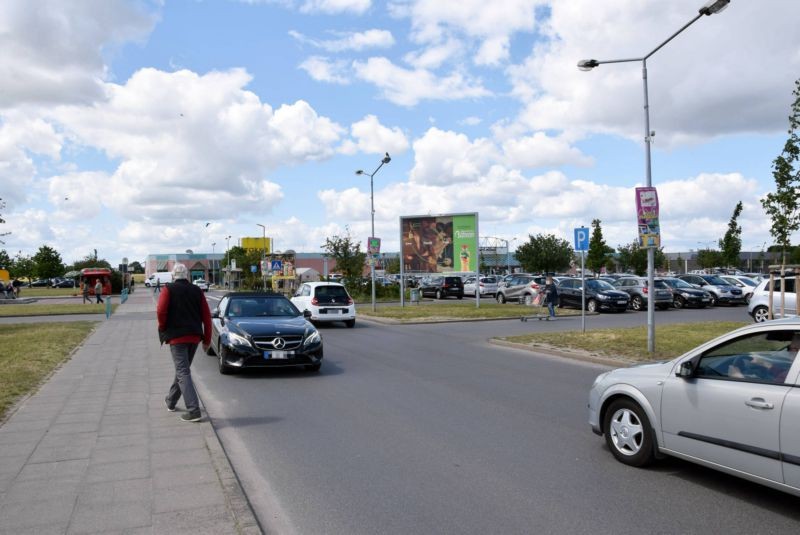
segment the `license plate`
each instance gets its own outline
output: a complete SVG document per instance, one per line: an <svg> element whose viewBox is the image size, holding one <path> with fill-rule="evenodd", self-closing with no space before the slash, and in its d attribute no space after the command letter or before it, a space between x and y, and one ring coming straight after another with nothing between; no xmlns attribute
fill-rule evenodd
<svg viewBox="0 0 800 535"><path fill-rule="evenodd" d="M710 302L710 298L704 298L703 297L702 302Z"/></svg>
<svg viewBox="0 0 800 535"><path fill-rule="evenodd" d="M289 358L290 352L282 350L275 350L271 351L264 351L264 359L285 359Z"/></svg>
<svg viewBox="0 0 800 535"><path fill-rule="evenodd" d="M627 304L627 301L625 300L620 300L616 302L618 303L616 304L618 304L622 305Z"/></svg>

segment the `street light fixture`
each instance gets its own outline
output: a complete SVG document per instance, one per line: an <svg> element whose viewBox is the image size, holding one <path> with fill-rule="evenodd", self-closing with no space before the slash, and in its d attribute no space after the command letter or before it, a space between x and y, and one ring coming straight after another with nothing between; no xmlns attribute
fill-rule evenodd
<svg viewBox="0 0 800 535"><path fill-rule="evenodd" d="M371 174L360 169L355 171L356 175L368 175L370 178L370 191L371 213L371 237L375 237L374 220L375 211L374 208L374 192L373 179L375 174L380 170L383 165L388 164L391 160L391 159L387 151L384 157L378 167ZM376 311L375 271L374 263L375 265L374 258L370 258L371 286L371 298L372 312Z"/></svg>
<svg viewBox="0 0 800 535"><path fill-rule="evenodd" d="M642 58L635 58L608 60L585 59L578 62L577 67L583 71L589 71L603 64L634 62L642 62L644 101L646 170L646 187L652 187L651 162L651 139L654 134L650 129L649 106L646 60L654 54L678 35L704 15L709 16L720 12L728 6L731 0L711 0L700 8L696 16ZM654 299L648 299L647 318L648 333L647 346L648 352L653 353L655 349L654 315ZM654 247L647 247L647 274L649 295L654 296Z"/></svg>
<svg viewBox="0 0 800 535"><path fill-rule="evenodd" d="M255 224L263 229L263 239L262 243L263 249L263 253L261 266L263 287L265 292L267 290L266 285L266 271L264 268L264 264L266 261L267 256L266 243L266 229L265 225L259 224Z"/></svg>

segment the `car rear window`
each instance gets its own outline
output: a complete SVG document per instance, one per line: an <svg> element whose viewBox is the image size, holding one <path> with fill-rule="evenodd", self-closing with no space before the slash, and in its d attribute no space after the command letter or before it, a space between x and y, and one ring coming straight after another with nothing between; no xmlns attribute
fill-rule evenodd
<svg viewBox="0 0 800 535"><path fill-rule="evenodd" d="M462 284L462 279L459 277L445 277L445 283L449 285L458 285Z"/></svg>
<svg viewBox="0 0 800 535"><path fill-rule="evenodd" d="M318 298L346 298L348 294L343 286L320 286L315 289L315 296Z"/></svg>

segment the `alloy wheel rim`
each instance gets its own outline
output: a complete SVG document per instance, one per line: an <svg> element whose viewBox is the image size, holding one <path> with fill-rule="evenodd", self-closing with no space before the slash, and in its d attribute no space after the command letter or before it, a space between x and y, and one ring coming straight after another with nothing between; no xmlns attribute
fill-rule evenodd
<svg viewBox="0 0 800 535"><path fill-rule="evenodd" d="M641 450L644 439L644 429L637 415L629 409L623 408L615 412L611 419L609 432L614 446L618 452L626 456L632 456L637 454Z"/></svg>

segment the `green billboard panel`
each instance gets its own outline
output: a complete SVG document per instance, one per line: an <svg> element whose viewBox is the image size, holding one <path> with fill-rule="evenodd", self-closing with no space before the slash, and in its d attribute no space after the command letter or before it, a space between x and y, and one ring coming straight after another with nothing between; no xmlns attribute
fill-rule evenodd
<svg viewBox="0 0 800 535"><path fill-rule="evenodd" d="M433 216L401 216L401 254L404 272L435 273L460 272L474 272L477 268L478 257L477 244L477 214L453 214Z"/></svg>

